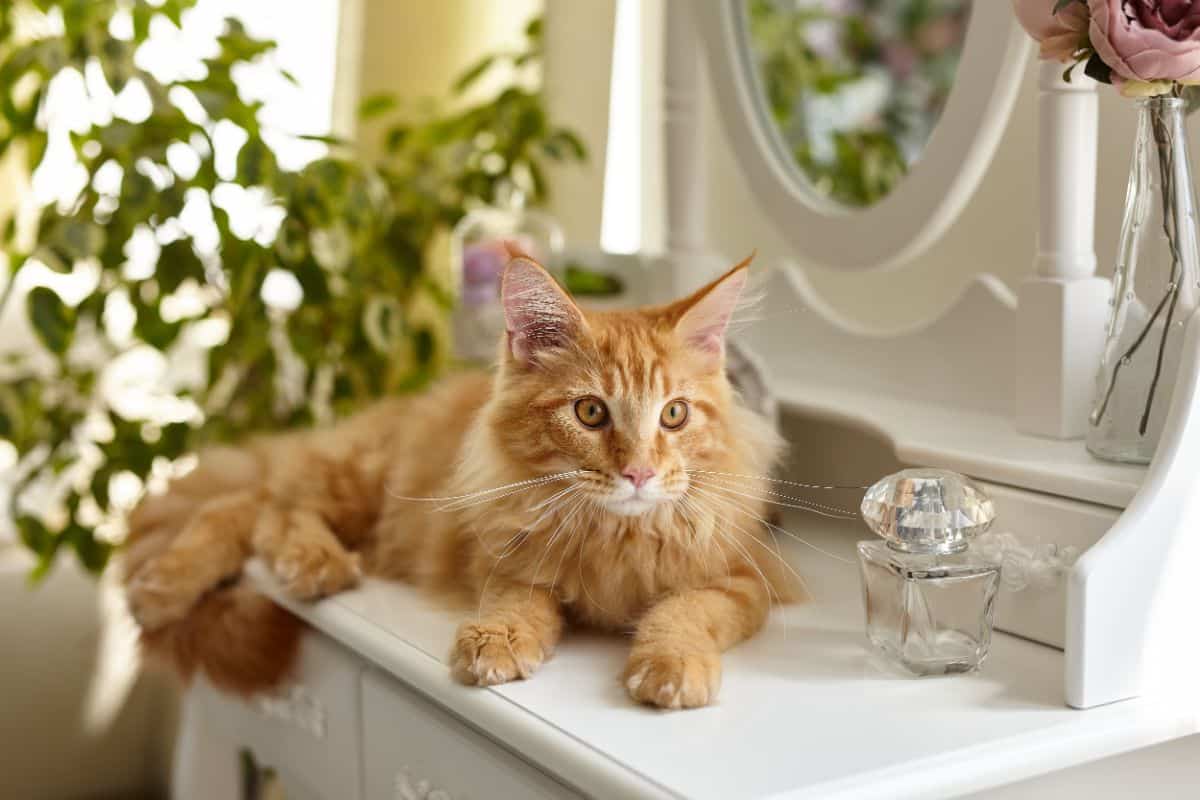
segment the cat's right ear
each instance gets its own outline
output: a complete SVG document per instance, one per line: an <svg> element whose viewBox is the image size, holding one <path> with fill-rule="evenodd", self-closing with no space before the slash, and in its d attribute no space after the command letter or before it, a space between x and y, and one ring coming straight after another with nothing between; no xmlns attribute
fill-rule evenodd
<svg viewBox="0 0 1200 800"><path fill-rule="evenodd" d="M568 347L583 334L586 325L581 311L545 269L527 257L519 256L509 261L502 276L501 296L505 317L509 352L514 359L522 363L534 363L541 351Z"/></svg>

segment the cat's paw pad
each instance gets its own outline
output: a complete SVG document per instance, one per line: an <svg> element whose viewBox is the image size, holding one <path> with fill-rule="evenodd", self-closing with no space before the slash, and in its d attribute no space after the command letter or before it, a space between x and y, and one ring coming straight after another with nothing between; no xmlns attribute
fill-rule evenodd
<svg viewBox="0 0 1200 800"><path fill-rule="evenodd" d="M361 577L361 568L358 554L326 547L296 544L288 547L276 558L272 566L275 574L282 582L287 592L292 596L302 600L316 600L347 589L357 584Z"/></svg>
<svg viewBox="0 0 1200 800"><path fill-rule="evenodd" d="M668 709L691 708L705 706L716 700L722 674L719 652L696 649L684 649L667 646L640 646L632 653L623 674L623 682L631 697L638 702Z"/></svg>
<svg viewBox="0 0 1200 800"><path fill-rule="evenodd" d="M530 677L548 655L531 629L499 623L464 623L458 630L451 658L452 675L463 684L489 686Z"/></svg>
<svg viewBox="0 0 1200 800"><path fill-rule="evenodd" d="M126 600L130 613L142 629L152 631L183 619L193 606L198 595L188 590L186 586L151 566L144 569L129 582L126 588Z"/></svg>

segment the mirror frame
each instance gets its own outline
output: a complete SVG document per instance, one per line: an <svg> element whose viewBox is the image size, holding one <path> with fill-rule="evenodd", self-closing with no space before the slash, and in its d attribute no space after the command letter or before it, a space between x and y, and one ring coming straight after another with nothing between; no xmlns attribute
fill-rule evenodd
<svg viewBox="0 0 1200 800"><path fill-rule="evenodd" d="M1030 40L1015 21L1009 3L1002 0L973 0L957 74L946 104L921 156L904 178L879 202L862 208L839 205L807 186L759 99L759 79L749 46L744 0L712 0L692 6L707 48L709 73L717 93L717 111L754 195L776 228L795 248L800 261L836 269L861 270L894 268L926 251L957 217L977 187L995 151L1024 76L1025 62L1031 49Z"/></svg>

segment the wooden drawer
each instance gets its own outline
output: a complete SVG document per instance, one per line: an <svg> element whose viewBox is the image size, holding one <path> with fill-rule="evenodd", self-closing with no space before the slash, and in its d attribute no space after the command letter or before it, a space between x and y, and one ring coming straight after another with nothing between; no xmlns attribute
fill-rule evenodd
<svg viewBox="0 0 1200 800"><path fill-rule="evenodd" d="M305 637L294 681L273 693L247 701L219 692L203 681L197 681L193 691L202 729L223 739L231 748L248 748L259 766L276 770L290 797L357 800L362 797L360 764L361 724L359 692L362 660L323 635L310 631Z"/></svg>
<svg viewBox="0 0 1200 800"><path fill-rule="evenodd" d="M371 800L545 800L582 797L578 794L396 681L380 673L368 670L362 675L365 797Z"/></svg>

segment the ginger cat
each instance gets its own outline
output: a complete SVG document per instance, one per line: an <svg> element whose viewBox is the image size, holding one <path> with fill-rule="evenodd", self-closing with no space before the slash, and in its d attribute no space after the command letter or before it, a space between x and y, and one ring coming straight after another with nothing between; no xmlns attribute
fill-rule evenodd
<svg viewBox="0 0 1200 800"><path fill-rule="evenodd" d="M768 474L781 445L767 423L741 406L724 373L724 335L746 278L746 261L690 296L669 305L622 312L584 312L533 261L518 256L504 270L502 293L507 329L497 370L451 377L424 395L387 399L332 428L260 439L203 453L196 469L135 509L125 556L128 597L148 652L170 660L186 677L199 668L221 687L249 694L283 679L295 655L302 623L238 581L245 558L259 555L291 594L313 600L352 586L363 572L435 589L464 588L479 606L459 628L450 661L454 677L467 684L490 685L531 676L552 653L568 623L634 632L623 680L633 700L666 708L703 706L716 699L723 651L762 627L773 599L787 600L792 589L762 524Z"/></svg>

